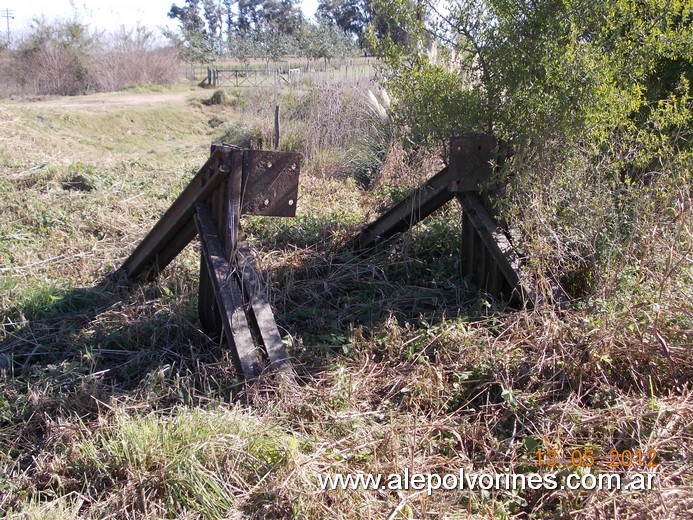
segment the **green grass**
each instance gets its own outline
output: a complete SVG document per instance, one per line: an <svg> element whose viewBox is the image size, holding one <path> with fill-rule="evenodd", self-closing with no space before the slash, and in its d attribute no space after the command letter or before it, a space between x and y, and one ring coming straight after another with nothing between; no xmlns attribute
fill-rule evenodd
<svg viewBox="0 0 693 520"><path fill-rule="evenodd" d="M136 485L139 489L131 491L149 498L152 503L161 502L164 506L158 513L169 518L194 511L206 518L227 518L229 512L239 508L234 491L239 487L254 487L271 471L278 471L286 464L296 443L292 438L250 416L239 408L207 410L182 408L172 411L168 417L152 414L141 416L123 412L118 414L107 424L102 425L96 434L86 434L75 444L72 452L62 461L56 461L66 482L78 483L86 476L95 489L88 491L90 495L99 496L107 506L106 511L117 512L132 505L123 503L123 498L130 497L129 486ZM125 495L115 496L110 492L111 486L120 484L124 487ZM72 491L68 483L59 493L64 494ZM147 503L139 503L134 508L147 508Z"/></svg>
<svg viewBox="0 0 693 520"><path fill-rule="evenodd" d="M305 132L299 142L317 152L303 163L296 219L245 218L243 224L260 261L281 332L302 380L297 388L266 378L250 389L240 385L228 350L205 336L197 318L199 249L195 241L152 283L131 286L105 277L118 267L205 160L210 143L225 131L209 120L233 121L240 112L248 125L266 125L262 93L244 93L236 106L201 104L211 93L195 92L191 100L122 106L58 106L64 101L8 102L0 108L8 123L0 131L0 510L10 518L388 518L555 518L648 515L659 518L684 517L690 497L691 417L690 309L681 297L691 276L674 270L666 281L650 274L667 266L659 260L613 274L621 295L594 293L564 312L548 308L514 311L478 293L459 272L459 212L454 204L367 256L356 256L343 248L355 232L437 167L433 159L419 160L392 146L369 192L343 171L350 143ZM638 495L612 492L437 492L430 496L367 491L317 491L318 472L382 472L536 471L535 447L572 448L591 446L602 457L611 449L657 449L659 489ZM310 128L309 113L336 114L346 106L337 89L288 92L286 110L308 125L286 124L298 134ZM351 90L344 98L355 107L359 98ZM359 120L348 123L350 132L361 129Z"/></svg>

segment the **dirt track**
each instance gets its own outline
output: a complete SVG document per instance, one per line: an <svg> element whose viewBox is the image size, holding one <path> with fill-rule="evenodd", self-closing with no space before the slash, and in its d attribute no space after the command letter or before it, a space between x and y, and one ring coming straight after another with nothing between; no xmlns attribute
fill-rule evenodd
<svg viewBox="0 0 693 520"><path fill-rule="evenodd" d="M169 103L184 102L190 98L199 97L199 93L195 93L190 91L183 91L181 92L129 92L101 93L81 96L65 97L53 97L43 98L31 103L26 103L25 107L47 108L118 107L128 107L152 105Z"/></svg>

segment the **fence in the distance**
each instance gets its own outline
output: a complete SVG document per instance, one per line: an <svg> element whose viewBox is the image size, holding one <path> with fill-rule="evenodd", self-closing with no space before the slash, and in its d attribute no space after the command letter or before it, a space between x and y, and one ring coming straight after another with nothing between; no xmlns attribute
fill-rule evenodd
<svg viewBox="0 0 693 520"><path fill-rule="evenodd" d="M374 69L369 66L351 66L345 65L341 67L322 70L299 68L275 69L274 70L260 69L214 68L208 67L205 81L207 85L214 87L254 87L279 86L301 82L308 77L337 80L346 80L358 78L374 78Z"/></svg>
<svg viewBox="0 0 693 520"><path fill-rule="evenodd" d="M258 87L290 84L299 82L305 79L323 79L338 81L371 80L376 76L377 61L373 58L353 58L349 59L326 61L317 61L313 60L305 61L278 62L271 65L256 63L247 66L237 63L221 63L206 65L187 65L181 71L181 76L190 81L197 81L215 87Z"/></svg>

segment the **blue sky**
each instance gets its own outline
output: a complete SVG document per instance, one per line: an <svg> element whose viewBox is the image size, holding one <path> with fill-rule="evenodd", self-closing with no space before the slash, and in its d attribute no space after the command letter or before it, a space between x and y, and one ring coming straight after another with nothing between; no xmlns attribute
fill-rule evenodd
<svg viewBox="0 0 693 520"><path fill-rule="evenodd" d="M9 21L11 34L18 34L27 28L35 17L44 15L48 20L58 18L63 19L70 18L76 13L79 20L95 28L110 30L118 28L120 25L133 26L139 22L143 25L153 28L164 25L172 25L171 20L166 17L172 3L184 4L184 0L100 0L0 0L0 13L7 9L13 10L14 19ZM317 7L318 0L302 0L303 12L309 17L313 16ZM4 39L7 27L5 18L0 18L0 36Z"/></svg>

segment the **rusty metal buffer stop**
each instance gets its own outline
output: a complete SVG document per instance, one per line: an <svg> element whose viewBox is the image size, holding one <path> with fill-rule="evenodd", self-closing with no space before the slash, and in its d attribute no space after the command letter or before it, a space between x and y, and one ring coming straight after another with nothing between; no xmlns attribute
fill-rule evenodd
<svg viewBox="0 0 693 520"><path fill-rule="evenodd" d="M226 145L212 145L210 158L120 268L129 278L151 280L161 272L195 236L199 235L201 248L199 301L198 310L203 330L214 337L225 338L231 348L236 368L247 379L252 380L268 369L292 375L293 370L283 345L268 301L264 284L250 248L242 235L239 218L244 214L280 217L294 217L296 212L301 156L295 153L243 149Z"/></svg>

